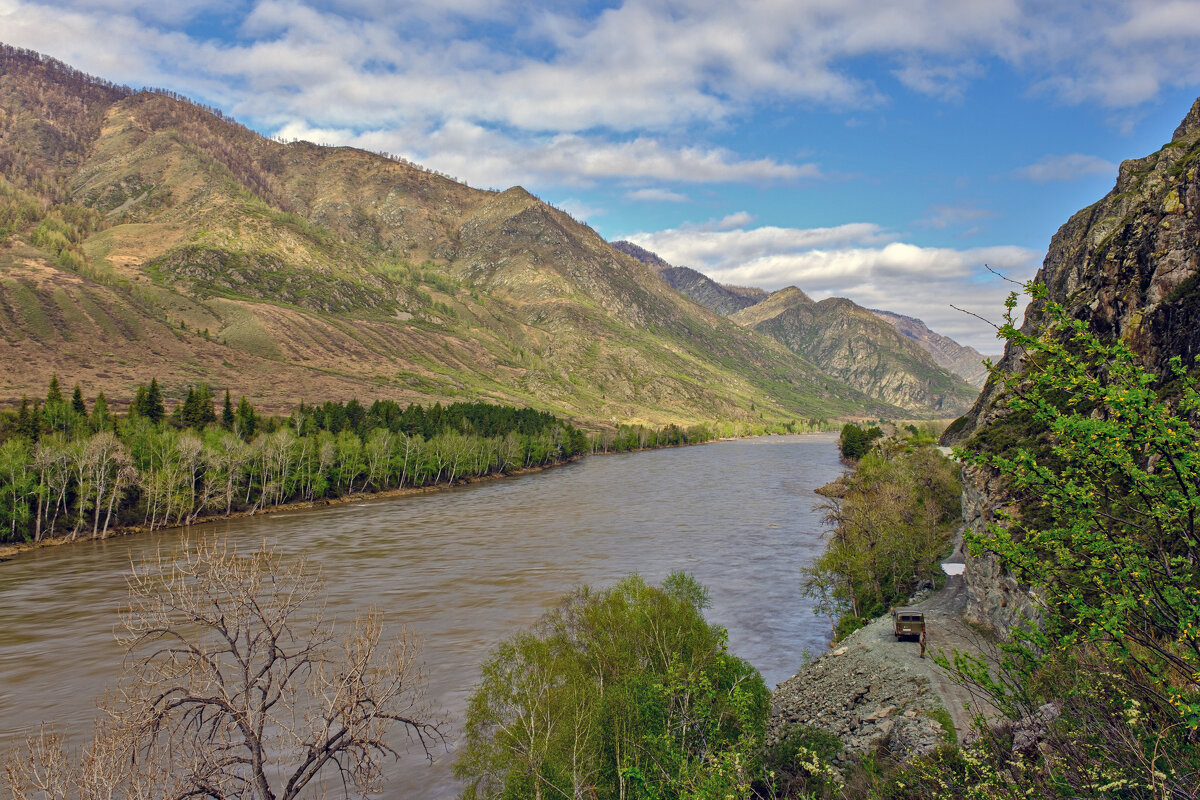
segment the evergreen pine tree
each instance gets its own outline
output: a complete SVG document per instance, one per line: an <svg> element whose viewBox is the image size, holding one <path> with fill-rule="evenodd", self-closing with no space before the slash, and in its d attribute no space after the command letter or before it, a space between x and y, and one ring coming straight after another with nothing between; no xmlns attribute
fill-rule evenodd
<svg viewBox="0 0 1200 800"><path fill-rule="evenodd" d="M236 415L236 427L243 439L248 440L252 438L257 428L257 419L253 408L243 395L238 405Z"/></svg>
<svg viewBox="0 0 1200 800"><path fill-rule="evenodd" d="M197 397L193 387L189 386L183 403L177 410L178 422L182 428L200 428Z"/></svg>
<svg viewBox="0 0 1200 800"><path fill-rule="evenodd" d="M146 393L145 404L145 411L144 415L153 422L157 424L165 418L166 414L160 389L156 378L152 378L150 385Z"/></svg>
<svg viewBox="0 0 1200 800"><path fill-rule="evenodd" d="M40 433L39 415L36 403L31 409L27 396L23 396L16 420L16 431L18 435L23 436L31 442L36 442Z"/></svg>
<svg viewBox="0 0 1200 800"><path fill-rule="evenodd" d="M197 387L196 398L197 412L199 425L197 427L202 430L208 426L216 423L217 417L214 408L214 399L211 388L204 382Z"/></svg>
<svg viewBox="0 0 1200 800"><path fill-rule="evenodd" d="M94 431L99 432L109 429L111 425L106 398L103 392L100 392L97 397L94 403L91 418L91 425Z"/></svg>
<svg viewBox="0 0 1200 800"><path fill-rule="evenodd" d="M46 404L55 403L60 403L65 400L61 392L59 381L56 374L52 374L46 398Z"/></svg>
<svg viewBox="0 0 1200 800"><path fill-rule="evenodd" d="M221 425L226 430L233 430L235 419L234 411L231 404L230 391L226 389L221 419Z"/></svg>
<svg viewBox="0 0 1200 800"><path fill-rule="evenodd" d="M136 390L134 399L130 407L129 411L130 417L143 417L147 416L147 393L145 385L139 385Z"/></svg>
<svg viewBox="0 0 1200 800"><path fill-rule="evenodd" d="M80 384L76 383L74 387L71 404L72 410L77 414L87 416L87 410L85 402L83 398Z"/></svg>

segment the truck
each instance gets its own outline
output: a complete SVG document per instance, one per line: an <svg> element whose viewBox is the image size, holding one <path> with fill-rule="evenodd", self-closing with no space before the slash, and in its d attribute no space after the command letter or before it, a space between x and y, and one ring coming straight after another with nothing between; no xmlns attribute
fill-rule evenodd
<svg viewBox="0 0 1200 800"><path fill-rule="evenodd" d="M892 611L894 630L897 641L907 637L919 638L925 629L925 621L922 611L908 608L897 608Z"/></svg>

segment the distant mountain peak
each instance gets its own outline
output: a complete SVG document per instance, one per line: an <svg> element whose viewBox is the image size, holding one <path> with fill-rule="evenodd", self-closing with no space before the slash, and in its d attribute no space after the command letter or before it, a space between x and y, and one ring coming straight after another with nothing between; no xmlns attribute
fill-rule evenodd
<svg viewBox="0 0 1200 800"><path fill-rule="evenodd" d="M902 334L927 351L936 363L959 376L973 386L981 388L986 381L988 373L982 362L987 357L971 347L962 345L952 339L931 330L922 320L884 310L870 309L873 314L892 325ZM998 360L998 356L991 356L992 361Z"/></svg>

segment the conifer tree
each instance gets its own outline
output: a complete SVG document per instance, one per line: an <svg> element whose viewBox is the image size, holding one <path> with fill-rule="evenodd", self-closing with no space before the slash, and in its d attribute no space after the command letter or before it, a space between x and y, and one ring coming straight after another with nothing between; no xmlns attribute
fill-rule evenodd
<svg viewBox="0 0 1200 800"><path fill-rule="evenodd" d="M87 410L85 402L83 398L80 384L76 383L74 387L71 404L72 409L76 414L87 416Z"/></svg>
<svg viewBox="0 0 1200 800"><path fill-rule="evenodd" d="M243 438L247 440L252 438L257 428L257 417L251 404L242 396L238 405L236 413L236 426L238 431Z"/></svg>
<svg viewBox="0 0 1200 800"><path fill-rule="evenodd" d="M50 381L46 398L46 404L59 403L63 402L64 398L61 392L59 381L56 374L53 374Z"/></svg>
<svg viewBox="0 0 1200 800"><path fill-rule="evenodd" d="M130 417L142 417L146 416L147 399L147 393L145 385L139 385L135 392L135 397L130 407L129 411Z"/></svg>
<svg viewBox="0 0 1200 800"><path fill-rule="evenodd" d="M40 429L38 408L36 402L31 409L28 397L23 395L16 422L16 433L34 443L39 437Z"/></svg>
<svg viewBox="0 0 1200 800"><path fill-rule="evenodd" d="M161 392L156 378L152 378L150 385L146 392L145 401L145 406L143 415L155 423L161 422L165 417L166 413L162 398Z"/></svg>
<svg viewBox="0 0 1200 800"><path fill-rule="evenodd" d="M235 416L231 401L230 393L227 387L225 392L224 401L221 419L221 425L226 430L232 430L235 422Z"/></svg>
<svg viewBox="0 0 1200 800"><path fill-rule="evenodd" d="M205 383L201 383L197 388L197 411L199 424L197 427L201 429L216 423L217 419L214 407L214 399L211 388Z"/></svg>
<svg viewBox="0 0 1200 800"><path fill-rule="evenodd" d="M97 396L94 403L91 418L91 425L94 431L99 432L110 428L111 424L106 397L102 391Z"/></svg>

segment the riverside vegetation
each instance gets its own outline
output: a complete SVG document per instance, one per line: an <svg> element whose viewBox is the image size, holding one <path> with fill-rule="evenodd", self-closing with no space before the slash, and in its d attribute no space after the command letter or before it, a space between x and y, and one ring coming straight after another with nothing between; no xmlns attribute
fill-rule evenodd
<svg viewBox="0 0 1200 800"><path fill-rule="evenodd" d="M975 800L1096 797L1178 800L1200 796L1200 535L1195 524L1200 505L1200 405L1196 367L1171 358L1165 374L1146 371L1124 341L1106 341L1048 297L1043 286L1031 283L1027 288L1044 312L1042 327L1024 332L1013 323L1014 296L1001 335L1024 359L1018 371L992 374L1002 385L997 418L955 453L964 463L990 471L1007 485L1011 502L982 533L964 534L973 554L995 553L1028 589L1037 613L1001 635L989 660L952 651L938 658L940 666L985 698L995 713L988 719L977 717L973 736L962 746L947 743L928 755L899 764L886 745L850 766L839 781L815 767L799 777L797 797ZM845 598L878 598L871 581L845 582Z"/></svg>
<svg viewBox="0 0 1200 800"><path fill-rule="evenodd" d="M900 764L886 747L833 769L840 743L814 729L798 726L770 749L763 748L764 693L753 669L726 652L722 632L703 622L704 591L683 576L674 576L657 589L633 577L605 592L583 589L567 598L529 632L519 633L492 652L470 706L467 740L458 765L467 797L728 798L941 798L963 800L1037 797L1192 798L1200 787L1200 584L1195 517L1200 508L1200 397L1195 378L1177 359L1168 378L1144 372L1124 344L1101 342L1053 304L1046 304L1054 325L1030 335L1007 323L1002 334L1027 352L1028 371L1007 377L1007 447L973 441L959 457L996 471L1010 482L1022 509L999 517L986 535L969 538L974 552L997 552L1032 589L1042 613L1001 643L999 665L953 654L941 664L989 695L1000 716L977 722L976 736L962 745L946 742L931 754ZM862 483L839 499L868 497L872 473L901 485L920 477L928 437L912 430L898 439L881 439L858 463ZM844 604L887 603L887 588L904 586L880 572L833 584L847 587ZM926 481L926 504L949 490ZM913 512L913 519L935 520L933 507Z"/></svg>
<svg viewBox="0 0 1200 800"><path fill-rule="evenodd" d="M941 574L938 562L947 555L961 516L961 484L956 465L936 451L931 433L911 426L885 438L880 427L862 428L850 422L842 428L840 443L843 457L855 463L855 470L819 491L828 498L823 507L830 530L824 552L804 573L806 591L818 601L817 610L828 614L838 640L911 596L920 584L936 582Z"/></svg>
<svg viewBox="0 0 1200 800"><path fill-rule="evenodd" d="M564 462L585 453L615 452L709 441L718 436L752 432L739 425L623 426L590 435L546 412L482 403L463 403L402 406L388 399L365 406L356 400L299 406L286 418L261 417L245 398L233 405L227 391L219 414L208 386L189 387L185 399L168 415L157 379L139 387L127 415L113 414L102 392L89 409L78 384L68 399L54 377L43 403L24 401L16 412L0 412L0 542L40 541L53 536L102 537L115 527L161 528L192 523L204 517L256 512L293 502L311 502L358 493L429 486ZM778 430L799 432L795 423Z"/></svg>

